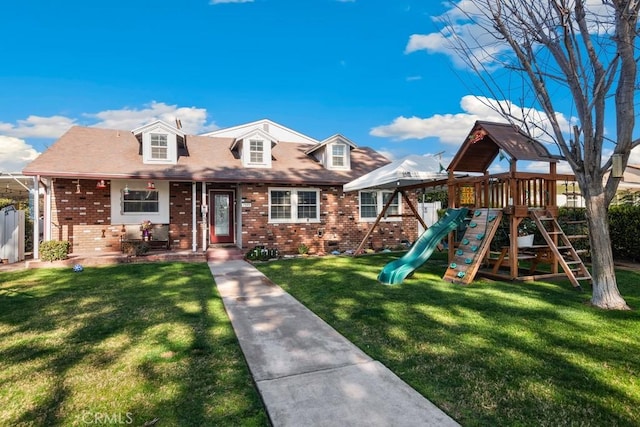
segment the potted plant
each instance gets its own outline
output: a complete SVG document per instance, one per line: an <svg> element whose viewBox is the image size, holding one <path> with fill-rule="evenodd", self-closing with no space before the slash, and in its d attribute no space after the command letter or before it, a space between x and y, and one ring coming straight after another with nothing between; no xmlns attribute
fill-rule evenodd
<svg viewBox="0 0 640 427"><path fill-rule="evenodd" d="M152 221L148 220L144 220L141 224L140 229L142 233L142 240L146 241L151 240Z"/></svg>

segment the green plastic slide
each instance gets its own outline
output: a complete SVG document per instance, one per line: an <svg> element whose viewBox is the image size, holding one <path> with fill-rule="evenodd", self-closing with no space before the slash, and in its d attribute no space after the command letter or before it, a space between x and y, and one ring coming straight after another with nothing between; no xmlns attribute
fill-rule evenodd
<svg viewBox="0 0 640 427"><path fill-rule="evenodd" d="M457 228L463 221L467 215L468 209L464 208L455 209L449 208L441 219L426 230L418 239L406 254L402 257L387 264L382 270L378 276L378 281L384 284L394 285L402 283L406 277L423 264L432 254L434 250L442 239L451 231Z"/></svg>

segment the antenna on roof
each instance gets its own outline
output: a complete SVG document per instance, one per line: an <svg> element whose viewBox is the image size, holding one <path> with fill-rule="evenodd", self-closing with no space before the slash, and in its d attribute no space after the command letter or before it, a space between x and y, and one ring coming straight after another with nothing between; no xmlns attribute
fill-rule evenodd
<svg viewBox="0 0 640 427"><path fill-rule="evenodd" d="M181 129L182 127L181 120L178 118L175 119L176 127L177 129Z"/></svg>

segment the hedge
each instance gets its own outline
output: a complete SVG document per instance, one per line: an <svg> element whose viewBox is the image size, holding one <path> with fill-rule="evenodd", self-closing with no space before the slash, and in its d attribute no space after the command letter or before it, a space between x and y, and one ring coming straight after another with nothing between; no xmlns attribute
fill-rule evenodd
<svg viewBox="0 0 640 427"><path fill-rule="evenodd" d="M52 240L50 241L46 241L40 244L39 248L40 252L40 258L44 261L52 261L63 260L67 258L70 248L70 242L66 241L56 241Z"/></svg>
<svg viewBox="0 0 640 427"><path fill-rule="evenodd" d="M609 222L613 257L617 259L623 259L636 261L640 260L640 206L626 205L617 205L609 207Z"/></svg>

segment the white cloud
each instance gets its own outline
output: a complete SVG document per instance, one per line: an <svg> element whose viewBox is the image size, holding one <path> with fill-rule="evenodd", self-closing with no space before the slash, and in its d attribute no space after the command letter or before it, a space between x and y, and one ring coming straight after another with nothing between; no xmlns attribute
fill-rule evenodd
<svg viewBox="0 0 640 427"><path fill-rule="evenodd" d="M397 141L412 139L422 139L430 137L438 137L442 142L455 144L460 143L473 124L475 120L468 115L464 114L455 114L438 115L440 114L427 118L420 118L415 116L407 118L402 116L395 119L391 124L375 127L370 132L371 136L388 137ZM466 129L460 133L460 128Z"/></svg>
<svg viewBox="0 0 640 427"><path fill-rule="evenodd" d="M487 4L473 0L461 0L456 2L447 2L450 6L443 14L431 17L432 21L441 28L440 31L427 34L415 34L411 35L405 49L406 54L422 50L431 54L438 53L448 56L454 65L460 68L468 67L470 62L478 67L490 70L500 67L507 57L512 55L512 50L508 44L497 37L493 24L490 18L491 12L486 10ZM614 27L602 17L610 16L609 7L600 0L586 0L585 8L588 18L589 33L596 34L612 33ZM464 46L467 51L462 58L457 50L460 46ZM541 15L546 13L545 8L539 8ZM553 27L547 29L552 31Z"/></svg>
<svg viewBox="0 0 640 427"><path fill-rule="evenodd" d="M124 108L117 110L108 110L96 113L85 113L83 117L99 121L88 125L96 127L131 130L157 120L162 120L175 126L175 120L180 119L183 130L187 133L196 134L214 130L218 128L214 123L207 123L207 112L205 108L187 107L181 107L153 101L142 109ZM17 120L15 124L0 121L0 135L19 138L34 138L53 139L58 138L71 127L78 124L77 119L58 115L47 117L32 115L25 119Z"/></svg>
<svg viewBox="0 0 640 427"><path fill-rule="evenodd" d="M524 108L505 100L499 101L489 98L470 95L466 95L460 100L460 105L463 112L455 114L438 114L425 118L420 118L415 116L407 118L402 116L395 118L391 124L378 126L371 129L370 135L389 138L395 141L401 141L409 139L439 138L442 143L457 145L462 142L477 120L497 122L506 122L502 115L495 110L500 106L509 112L518 120L534 123L539 130L532 136L542 141L550 127L543 112L529 108ZM563 129L568 131L573 120L569 120L561 114L557 114L557 118Z"/></svg>
<svg viewBox="0 0 640 427"><path fill-rule="evenodd" d="M92 125L94 127L132 130L156 120L162 120L172 125L175 125L175 120L179 119L182 125L182 129L187 133L196 134L214 130L218 128L215 124L207 124L207 112L205 108L187 107L181 107L153 101L144 108L140 109L130 108L125 108L117 110L108 110L93 114L85 114L86 117L99 119L100 121Z"/></svg>
<svg viewBox="0 0 640 427"><path fill-rule="evenodd" d="M60 116L43 117L32 115L26 119L17 121L16 125L8 123L0 122L0 134L21 138L57 138L75 124L76 120L68 117Z"/></svg>
<svg viewBox="0 0 640 427"><path fill-rule="evenodd" d="M0 135L0 171L5 172L19 172L31 161L36 158L39 154L33 147L21 139L9 136Z"/></svg>
<svg viewBox="0 0 640 427"><path fill-rule="evenodd" d="M430 17L435 24L441 27L440 31L427 34L412 34L405 48L405 55L423 50L430 54L445 54L457 68L465 68L469 66L469 61L473 62L476 67L491 69L496 68L506 53L511 51L510 47L504 42L496 38L495 33L486 31L487 25L477 25L472 19L478 22L486 22L485 14L478 8L477 1L463 0L453 4L442 15ZM463 46L470 51L471 55L465 53L462 57L458 49Z"/></svg>
<svg viewBox="0 0 640 427"><path fill-rule="evenodd" d="M534 162L522 162L524 165L523 171L534 173L549 173L549 163L545 162L538 161ZM562 174L574 174L568 162L564 161L559 161L556 165L557 173Z"/></svg>
<svg viewBox="0 0 640 427"><path fill-rule="evenodd" d="M39 155L38 151L26 142L24 138L57 139L71 127L78 124L77 119L59 115L47 117L31 115L25 119L17 120L15 124L0 121L0 170L13 172L22 170L24 166ZM175 126L175 120L180 119L184 131L192 135L214 130L218 128L214 123L207 123L207 112L205 108L187 107L181 107L154 101L140 109L132 108L125 108L118 110L109 110L96 113L88 113L83 115L85 119L96 123L88 123L89 126L117 129L131 130L157 120L162 120Z"/></svg>

